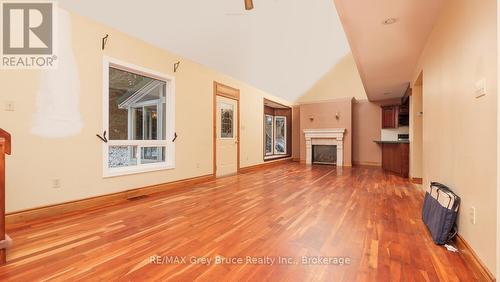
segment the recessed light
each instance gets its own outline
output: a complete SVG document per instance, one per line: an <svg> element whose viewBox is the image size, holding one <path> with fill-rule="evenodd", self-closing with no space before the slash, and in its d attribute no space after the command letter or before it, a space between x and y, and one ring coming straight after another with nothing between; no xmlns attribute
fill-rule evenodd
<svg viewBox="0 0 500 282"><path fill-rule="evenodd" d="M390 25L395 23L399 20L396 18L389 18L385 20L381 23L385 25Z"/></svg>

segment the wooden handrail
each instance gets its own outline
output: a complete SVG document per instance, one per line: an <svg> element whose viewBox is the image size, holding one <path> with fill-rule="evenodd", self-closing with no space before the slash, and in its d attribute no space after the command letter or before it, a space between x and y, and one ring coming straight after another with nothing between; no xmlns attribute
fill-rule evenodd
<svg viewBox="0 0 500 282"><path fill-rule="evenodd" d="M3 143L4 147L4 154L6 154L10 155L11 153L11 135L7 132L4 130L0 128L0 143Z"/></svg>
<svg viewBox="0 0 500 282"><path fill-rule="evenodd" d="M6 236L5 229L5 154L11 155L11 137L9 133L4 130L0 128L0 242L2 246L0 249L0 265L6 264L6 248L10 243L10 237Z"/></svg>

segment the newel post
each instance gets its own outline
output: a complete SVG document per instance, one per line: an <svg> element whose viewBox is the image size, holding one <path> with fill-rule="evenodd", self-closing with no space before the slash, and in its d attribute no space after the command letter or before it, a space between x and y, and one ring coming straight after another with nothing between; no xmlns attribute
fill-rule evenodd
<svg viewBox="0 0 500 282"><path fill-rule="evenodd" d="M0 128L0 265L6 264L6 250L11 244L11 239L6 235L5 230L5 214L6 210L5 205L5 173L6 169L5 164L6 155L11 155L11 135L4 130Z"/></svg>

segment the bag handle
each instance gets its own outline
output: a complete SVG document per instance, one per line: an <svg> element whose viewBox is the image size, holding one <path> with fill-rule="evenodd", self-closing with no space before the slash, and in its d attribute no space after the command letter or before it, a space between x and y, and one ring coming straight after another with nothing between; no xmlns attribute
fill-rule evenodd
<svg viewBox="0 0 500 282"><path fill-rule="evenodd" d="M450 201L452 200L452 196L450 195L453 195L454 199L453 205L452 207L454 211L458 206L460 202L460 197L459 197L448 187L440 183L436 182L431 182L431 187L436 187L439 193L439 189L450 193L446 195L449 197ZM448 210L450 207L450 203L448 203L447 208ZM439 198L439 194L438 192L437 195L437 201Z"/></svg>

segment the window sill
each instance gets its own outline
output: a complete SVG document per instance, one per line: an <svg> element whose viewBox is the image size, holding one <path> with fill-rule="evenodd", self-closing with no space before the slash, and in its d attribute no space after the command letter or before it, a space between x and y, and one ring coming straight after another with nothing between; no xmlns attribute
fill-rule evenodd
<svg viewBox="0 0 500 282"><path fill-rule="evenodd" d="M269 156L265 156L264 158L264 162L276 160L280 159L289 158L292 156L288 155L271 155Z"/></svg>
<svg viewBox="0 0 500 282"><path fill-rule="evenodd" d="M129 175L153 172L164 170L170 170L175 168L175 165L170 165L166 163L156 163L154 164L150 164L138 166L130 167L117 168L113 169L105 168L105 170L103 174L103 178L109 178Z"/></svg>

